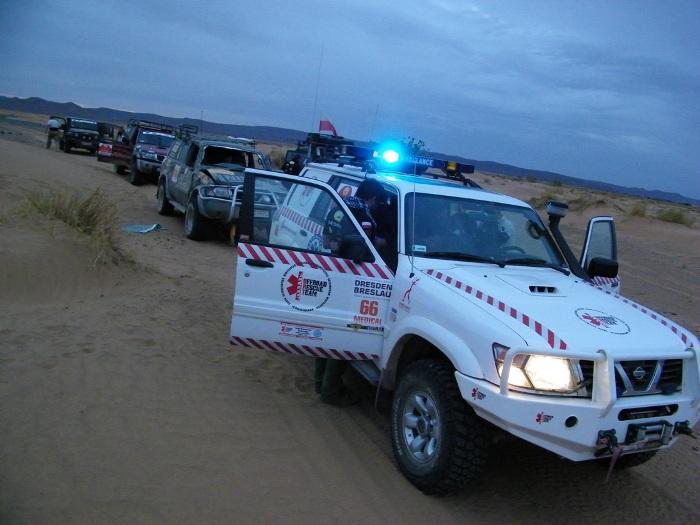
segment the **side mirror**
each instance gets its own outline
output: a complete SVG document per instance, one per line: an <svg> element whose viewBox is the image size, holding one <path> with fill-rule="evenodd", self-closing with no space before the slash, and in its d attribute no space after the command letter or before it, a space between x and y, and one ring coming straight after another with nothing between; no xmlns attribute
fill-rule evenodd
<svg viewBox="0 0 700 525"><path fill-rule="evenodd" d="M603 277L612 278L617 277L619 268L618 262L601 257L595 257L590 260L587 268L587 272L590 277Z"/></svg>
<svg viewBox="0 0 700 525"><path fill-rule="evenodd" d="M375 258L367 246L362 236L355 234L350 234L343 237L339 249L339 257L352 260L354 263L359 264L363 262L374 262Z"/></svg>

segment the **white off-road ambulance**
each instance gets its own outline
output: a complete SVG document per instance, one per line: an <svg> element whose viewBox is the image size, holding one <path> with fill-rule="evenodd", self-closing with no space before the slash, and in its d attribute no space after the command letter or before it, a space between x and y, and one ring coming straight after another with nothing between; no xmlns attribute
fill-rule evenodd
<svg viewBox="0 0 700 525"><path fill-rule="evenodd" d="M406 477L425 493L440 494L454 490L481 474L496 427L573 461L610 458L622 467L642 463L683 434L691 434L700 412L698 338L669 319L620 295L613 218L595 217L589 225L582 256L576 258L558 229L566 205L551 202L547 226L526 202L451 180L408 174L385 165L380 157L307 166L301 177L256 169L246 169L239 227L233 316L229 335L233 345L300 356L347 360L383 392L392 392L391 436L396 462ZM340 196L353 191L365 176L381 181L387 193L375 215L383 242L377 250ZM255 213L257 188L273 183L286 188L286 198L270 218ZM326 225L329 218L349 225L341 239L328 239Z"/></svg>

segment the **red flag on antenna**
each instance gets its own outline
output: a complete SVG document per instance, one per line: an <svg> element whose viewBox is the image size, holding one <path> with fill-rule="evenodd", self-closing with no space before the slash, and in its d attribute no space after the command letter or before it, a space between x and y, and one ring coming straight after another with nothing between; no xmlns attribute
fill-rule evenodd
<svg viewBox="0 0 700 525"><path fill-rule="evenodd" d="M330 120L325 119L321 119L319 125L319 132L322 133L329 133L333 135L334 136L338 136L336 129L330 121Z"/></svg>

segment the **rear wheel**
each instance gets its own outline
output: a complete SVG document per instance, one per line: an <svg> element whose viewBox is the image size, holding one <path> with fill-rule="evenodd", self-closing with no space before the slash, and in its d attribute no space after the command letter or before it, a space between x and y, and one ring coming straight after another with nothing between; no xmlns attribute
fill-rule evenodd
<svg viewBox="0 0 700 525"><path fill-rule="evenodd" d="M143 174L139 171L136 159L133 159L130 169L129 177L129 181L132 185L139 186L144 183L144 179Z"/></svg>
<svg viewBox="0 0 700 525"><path fill-rule="evenodd" d="M484 470L490 442L490 430L487 424L477 417L462 398L454 377L454 370L449 363L436 360L420 360L409 365L402 375L393 401L391 423L392 448L400 470L414 485L426 494L443 495L462 488L466 482L476 480Z"/></svg>
<svg viewBox="0 0 700 525"><path fill-rule="evenodd" d="M126 173L126 169L124 166L118 165L114 165L114 170L117 174L121 175L125 175Z"/></svg>
<svg viewBox="0 0 700 525"><path fill-rule="evenodd" d="M207 219L201 215L198 209L196 196L193 196L188 203L185 215L185 234L187 238L194 240L200 240L205 238L208 231L209 223Z"/></svg>
<svg viewBox="0 0 700 525"><path fill-rule="evenodd" d="M158 182L157 191L157 210L160 215L172 215L174 210L173 206L169 201L166 194L165 188L165 184L163 180Z"/></svg>
<svg viewBox="0 0 700 525"><path fill-rule="evenodd" d="M70 153L71 151L71 147L68 141L66 139L62 144L62 148L65 153Z"/></svg>

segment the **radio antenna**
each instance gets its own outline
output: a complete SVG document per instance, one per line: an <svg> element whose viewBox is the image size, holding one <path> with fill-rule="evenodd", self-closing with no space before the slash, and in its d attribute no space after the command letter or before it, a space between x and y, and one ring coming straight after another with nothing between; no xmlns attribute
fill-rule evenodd
<svg viewBox="0 0 700 525"><path fill-rule="evenodd" d="M413 174L414 178L413 185L413 192L411 228L411 244L410 248L411 252L410 258L411 264L411 270L409 278L413 278L415 274L414 270L415 248L415 220L416 216L415 212L416 208L416 197L417 199L415 177L417 177L417 163L413 162Z"/></svg>
<svg viewBox="0 0 700 525"><path fill-rule="evenodd" d="M312 118L312 122L310 130L312 133L316 128L317 132L319 130L314 126L318 125L316 118L317 105L319 89L321 73L322 66L324 55L324 46L321 47L321 52L317 74L317 78L315 90L314 102Z"/></svg>

